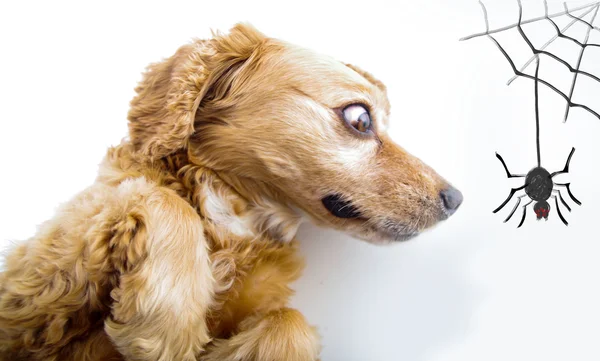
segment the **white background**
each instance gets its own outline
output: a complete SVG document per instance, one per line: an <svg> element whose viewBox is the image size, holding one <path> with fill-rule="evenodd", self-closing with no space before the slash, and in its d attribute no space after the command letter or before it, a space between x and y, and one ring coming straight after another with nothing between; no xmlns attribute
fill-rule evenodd
<svg viewBox="0 0 600 361"><path fill-rule="evenodd" d="M600 121L580 110L573 110L568 124L562 124L563 100L542 89L542 164L551 171L561 169L572 145L577 147L569 175L560 179L572 182L572 190L584 205L565 212L570 227L563 226L553 208L548 222L536 222L531 211L525 225L517 231L519 213L507 224L501 223L512 206L495 215L491 212L521 180L509 181L493 152L501 152L513 172L526 172L535 165L533 82L520 79L509 88L504 85L512 73L503 57L490 41L482 37L462 44L458 38L485 29L480 9L475 0L379 1L320 1L287 3L171 1L160 4L145 2L62 3L50 2L3 2L0 8L0 244L31 237L37 224L51 217L56 206L93 182L98 164L109 145L116 144L126 135L126 115L135 84L146 64L168 56L192 37L208 37L211 29L228 30L236 21L249 21L266 34L318 50L372 72L387 84L393 108L391 134L400 144L430 164L465 193L465 203L452 219L413 241L388 247L372 246L331 231L305 226L300 235L309 268L296 286L297 294L293 302L321 332L323 340L322 360L407 360L411 361L460 360L600 360L600 238L597 231L599 196ZM516 22L517 5L511 1L488 3L493 28ZM576 98L600 110L600 85L584 79ZM522 63L526 58L523 43L515 32L498 37ZM583 69L600 74L600 48L591 49ZM541 74L567 88L570 77L558 74L566 69L556 66ZM553 33L551 27L526 27L538 44ZM525 19L543 14L541 0L525 2ZM564 44L551 49L575 63L578 48ZM553 0L551 10L561 10L562 4ZM582 34L584 27L576 27L573 34ZM600 44L598 31L591 39Z"/></svg>

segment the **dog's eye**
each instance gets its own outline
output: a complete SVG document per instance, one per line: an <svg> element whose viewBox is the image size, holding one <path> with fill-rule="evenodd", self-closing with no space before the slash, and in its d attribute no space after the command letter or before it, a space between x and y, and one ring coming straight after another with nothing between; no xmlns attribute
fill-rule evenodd
<svg viewBox="0 0 600 361"><path fill-rule="evenodd" d="M345 121L351 126L357 130L362 133L368 132L371 128L372 124L370 116L368 111L363 105L354 104L346 107L343 111L343 116Z"/></svg>

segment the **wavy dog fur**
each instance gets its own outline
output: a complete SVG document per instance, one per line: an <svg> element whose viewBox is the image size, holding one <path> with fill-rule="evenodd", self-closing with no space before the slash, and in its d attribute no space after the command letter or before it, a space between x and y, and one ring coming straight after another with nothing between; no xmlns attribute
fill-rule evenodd
<svg viewBox="0 0 600 361"><path fill-rule="evenodd" d="M266 36L243 23L208 40L198 40L180 48L172 57L150 66L138 87L129 114L130 138L107 152L95 184L64 205L53 219L42 225L36 235L10 251L0 278L0 361L185 360L231 360L302 361L317 360L320 348L317 333L298 311L286 307L292 292L288 285L299 277L303 266L294 238L303 216L375 243L411 236L443 219L438 192L448 184L431 169L390 141L383 130L390 114L384 84L359 69ZM368 105L376 127L377 139L365 139L349 132L332 109L352 102ZM324 208L320 198L332 192L343 194L359 208L364 219L338 220Z"/></svg>

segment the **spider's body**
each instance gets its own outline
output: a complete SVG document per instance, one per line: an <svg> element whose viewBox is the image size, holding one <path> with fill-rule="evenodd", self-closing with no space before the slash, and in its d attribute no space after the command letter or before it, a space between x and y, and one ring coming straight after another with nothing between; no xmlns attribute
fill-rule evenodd
<svg viewBox="0 0 600 361"><path fill-rule="evenodd" d="M526 176L525 184L526 182L525 192L532 200L540 202L545 201L549 199L552 193L553 187L553 183L550 174L547 170L542 167L536 167L530 171Z"/></svg>
<svg viewBox="0 0 600 361"><path fill-rule="evenodd" d="M534 205L534 211L538 220L543 218L547 220L550 211L550 207L547 201L552 194L554 186L550 173L544 168L540 166L533 169L526 175L525 188L525 192L529 198L536 202Z"/></svg>

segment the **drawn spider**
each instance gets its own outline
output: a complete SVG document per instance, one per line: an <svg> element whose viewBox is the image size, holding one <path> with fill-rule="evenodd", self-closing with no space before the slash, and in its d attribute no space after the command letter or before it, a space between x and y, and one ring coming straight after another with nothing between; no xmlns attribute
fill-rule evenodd
<svg viewBox="0 0 600 361"><path fill-rule="evenodd" d="M541 166L539 119L539 78L538 80L540 62L538 57L536 61L535 84L535 101L536 123L537 145L537 166L529 171L526 175L519 174L517 175L511 173L501 155L496 152L496 157L499 159L503 166L508 178L525 178L525 184L517 188L512 188L509 195L503 203L492 212L496 213L502 209L512 198L519 191L524 190L525 194L517 197L518 200L512 210L504 221L505 223L509 221L519 206L524 197L529 197L530 201L522 206L523 210L523 214L520 222L517 228L522 226L526 218L527 208L531 203L536 202L533 207L537 220L543 219L547 220L551 209L548 199L554 199L559 217L564 224L569 224L561 213L558 198L570 213L571 209L562 196L561 191L554 187L565 187L570 198L577 204L581 206L581 202L575 198L570 189L570 183L557 183L552 180L555 176L568 173L571 159L575 151L573 147L562 170L551 173Z"/></svg>
<svg viewBox="0 0 600 361"><path fill-rule="evenodd" d="M483 10L486 26L486 32L469 36L460 40L467 40L475 37L486 36L492 40L508 61L515 75L508 84L519 77L535 80L535 102L537 153L537 165L526 174L511 174L503 158L496 152L496 156L502 164L508 178L525 178L525 185L516 188L512 188L508 197L493 213L497 213L506 206L517 192L523 190L525 194L516 197L517 202L507 217L503 222L508 222L519 207L523 198L528 197L530 201L523 205L523 213L518 228L522 226L526 218L528 206L535 202L533 207L537 220L548 219L551 207L547 200L553 199L560 219L568 227L568 223L560 210L559 200L570 213L571 209L565 201L559 187L564 187L572 201L578 205L582 203L575 198L570 189L570 183L556 183L553 178L558 175L568 173L571 159L575 151L573 147L562 170L551 173L541 166L540 141L539 84L543 84L562 97L567 103L567 109L565 115L566 122L571 108L580 108L600 119L600 114L584 104L579 104L572 101L573 93L579 75L585 76L599 82L600 78L580 69L585 50L591 47L600 47L600 44L594 44L588 43L591 31L600 31L600 29L593 24L600 11L600 3L596 2L576 9L569 10L565 2L565 12L549 15L547 1L544 1L546 16L522 22L522 15L523 11L521 1L517 0L519 7L519 19L518 23L502 28L490 31L487 11L484 4L480 1ZM501 45L491 34L504 31L516 27L533 53L533 57L519 70L509 55ZM574 75L570 91L568 95L564 93L548 82L539 78L540 60L541 55L548 57L564 65ZM544 20L549 21L553 26L557 34L540 49L535 48L520 25ZM572 67L569 63L544 49L559 37L569 40L580 46L581 50L576 68ZM568 36L564 32L577 22L585 24L588 28L584 43ZM552 18L565 15L574 20L561 31ZM535 77L523 72L535 59L536 63ZM579 17L573 16L572 11L587 10ZM581 18L591 13L593 17L589 23Z"/></svg>
<svg viewBox="0 0 600 361"><path fill-rule="evenodd" d="M508 216L504 221L505 223L509 221L517 209L520 204L522 199L526 196L530 198L529 202L522 206L523 210L523 214L520 222L518 228L522 226L526 218L526 210L529 205L535 201L534 210L538 220L544 219L547 220L551 208L548 202L549 197L555 199L556 209L559 217L564 224L569 225L560 210L558 198L570 213L571 209L562 196L560 190L553 188L556 186L565 187L570 197L576 204L581 205L581 202L575 198L570 189L570 183L555 183L552 178L557 175L561 174L568 173L570 160L576 148L572 148L568 158L564 169L550 174L545 168L538 166L529 171L526 175L515 175L510 173L502 157L497 152L496 155L502 164L509 178L525 177L525 184L517 188L512 188L508 197L493 213L500 211L512 198L517 191L524 190L526 194L517 197L517 202Z"/></svg>

